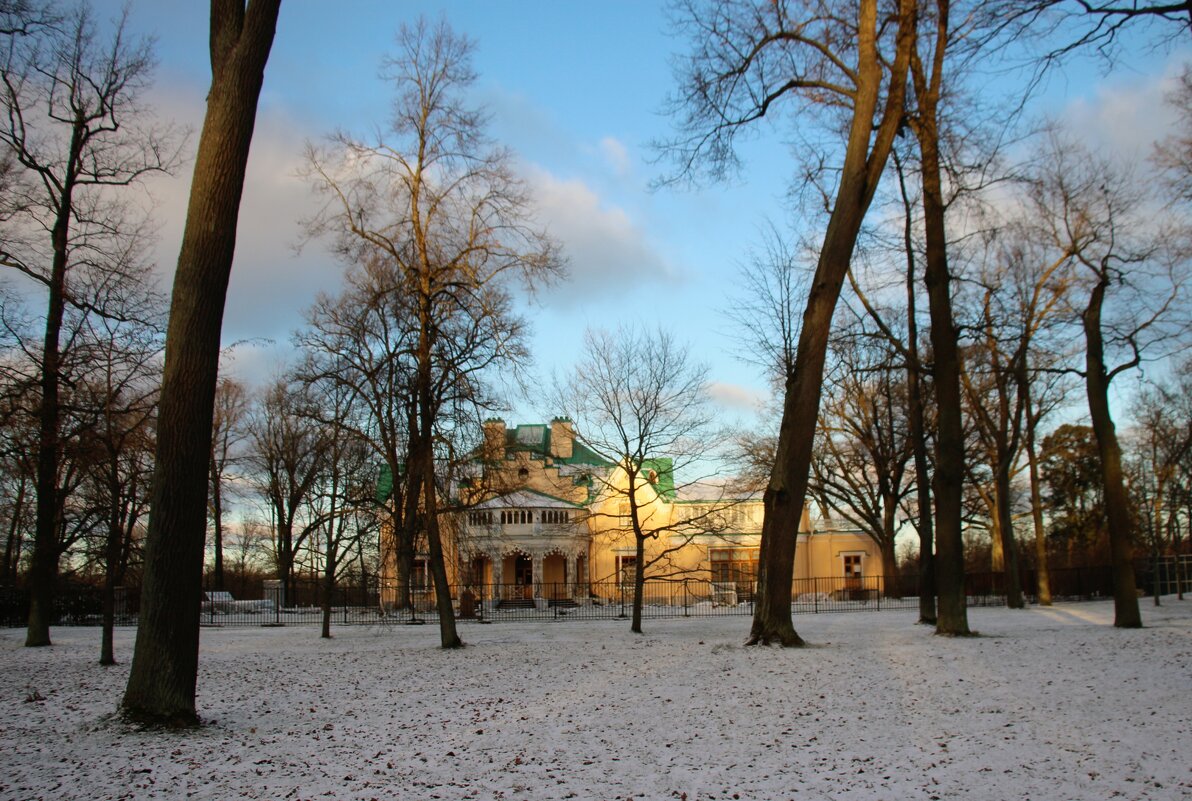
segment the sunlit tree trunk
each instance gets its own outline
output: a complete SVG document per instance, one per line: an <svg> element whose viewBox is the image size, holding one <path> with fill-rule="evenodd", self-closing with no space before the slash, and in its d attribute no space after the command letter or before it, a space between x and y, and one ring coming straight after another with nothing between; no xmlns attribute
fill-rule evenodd
<svg viewBox="0 0 1192 801"><path fill-rule="evenodd" d="M1115 627L1138 628L1142 626L1133 563L1133 527L1122 469L1121 454L1107 396L1109 383L1104 360L1104 349L1101 325L1101 311L1109 279L1102 276L1091 292L1089 302L1082 316L1086 342L1086 386L1091 420L1101 461L1104 503L1108 527L1114 585Z"/></svg>

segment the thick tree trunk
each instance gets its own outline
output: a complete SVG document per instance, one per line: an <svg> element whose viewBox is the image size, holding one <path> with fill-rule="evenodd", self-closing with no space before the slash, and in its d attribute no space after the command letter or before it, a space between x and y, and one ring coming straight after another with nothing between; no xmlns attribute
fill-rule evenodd
<svg viewBox="0 0 1192 801"><path fill-rule="evenodd" d="M953 320L938 148L938 140L933 127L919 137L923 163L924 207L926 243L926 282L931 320L931 339L934 358L934 379L938 419L933 493L935 501L936 577L938 596L937 634L969 635L965 594L962 530L962 487L964 464L964 443L961 412L960 376L956 329Z"/></svg>
<svg viewBox="0 0 1192 801"><path fill-rule="evenodd" d="M1142 626L1133 563L1133 528L1121 465L1121 454L1109 406L1108 391L1109 382L1105 367L1101 326L1101 310L1108 281L1103 278L1094 288L1082 317L1086 341L1086 386L1091 420L1102 468L1103 494L1109 537L1114 585L1115 627L1138 628Z"/></svg>
<svg viewBox="0 0 1192 801"><path fill-rule="evenodd" d="M806 499L812 449L821 395L824 362L832 318L855 247L860 227L888 157L901 116L910 46L913 42L914 2L901 0L897 52L889 84L887 107L877 131L872 130L883 78L876 42L877 9L874 0L863 0L859 5L855 104L839 185L803 315L793 372L787 379L783 411L773 468L764 496L764 514L759 559L758 591L748 644L803 645L793 626L791 601L794 561L799 526Z"/></svg>
<svg viewBox="0 0 1192 801"><path fill-rule="evenodd" d="M212 0L210 45L213 75L196 161L181 249L175 276L160 403L156 462L146 548L139 627L123 708L129 718L148 723L191 725L199 722L194 703L197 678L203 556L206 524L206 457L210 446L223 310L235 246L237 221L247 160L264 69L273 40L280 0L250 0L247 10L241 0Z"/></svg>
<svg viewBox="0 0 1192 801"><path fill-rule="evenodd" d="M1004 576L1007 608L1022 609L1024 605L1019 566L1017 543L1015 539L1010 498L1009 455L999 456L999 464L995 476L995 493L998 522L997 528L1002 548Z"/></svg>
<svg viewBox="0 0 1192 801"><path fill-rule="evenodd" d="M969 635L965 594L962 530L962 499L964 460L964 442L961 411L960 362L952 307L939 147L938 111L944 56L948 39L948 1L938 0L933 70L930 76L924 75L920 63L915 70L914 79L919 116L913 128L920 150L922 174L925 246L925 282L928 294L937 414L936 456L933 489L936 513L934 531L936 542L935 577L938 596L936 633L951 635Z"/></svg>

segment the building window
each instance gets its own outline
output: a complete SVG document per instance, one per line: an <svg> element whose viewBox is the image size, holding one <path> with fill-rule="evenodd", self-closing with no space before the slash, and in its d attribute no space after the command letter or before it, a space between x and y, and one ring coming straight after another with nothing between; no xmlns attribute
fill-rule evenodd
<svg viewBox="0 0 1192 801"><path fill-rule="evenodd" d="M532 522L532 514L530 510L524 509L510 509L501 511L501 525L517 525L528 524Z"/></svg>
<svg viewBox="0 0 1192 801"><path fill-rule="evenodd" d="M570 511L561 509L548 509L542 511L542 522L550 524L565 524L570 522Z"/></svg>
<svg viewBox="0 0 1192 801"><path fill-rule="evenodd" d="M623 589L632 589L634 585L637 559L636 555L616 555L616 569L617 579Z"/></svg>
<svg viewBox="0 0 1192 801"><path fill-rule="evenodd" d="M426 559L417 558L413 560L410 577L410 591L417 593L428 592L431 588L431 582L428 563Z"/></svg>
<svg viewBox="0 0 1192 801"><path fill-rule="evenodd" d="M844 575L848 579L858 579L862 578L862 554L842 554Z"/></svg>
<svg viewBox="0 0 1192 801"><path fill-rule="evenodd" d="M714 547L709 549L709 556L711 579L713 583L730 583L744 585L751 585L756 581L758 568L759 548Z"/></svg>
<svg viewBox="0 0 1192 801"><path fill-rule="evenodd" d="M493 524L493 513L490 511L473 511L468 514L468 521L471 526L489 526Z"/></svg>

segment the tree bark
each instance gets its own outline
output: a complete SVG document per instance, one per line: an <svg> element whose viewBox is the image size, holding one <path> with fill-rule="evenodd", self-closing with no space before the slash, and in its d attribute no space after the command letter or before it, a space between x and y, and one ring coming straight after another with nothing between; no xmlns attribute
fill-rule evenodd
<svg viewBox="0 0 1192 801"><path fill-rule="evenodd" d="M906 72L915 19L914 1L900 0L897 53L891 71L885 111L875 133L874 122L883 78L876 41L877 11L875 0L864 0L859 4L856 82L853 111L840 182L803 315L793 370L786 382L784 406L772 472L763 497L765 511L759 552L758 591L748 644L777 644L794 647L804 644L793 628L791 601L794 562L799 526L806 499L813 445L821 395L826 349L834 312L862 224L890 152L902 114Z"/></svg>
<svg viewBox="0 0 1192 801"><path fill-rule="evenodd" d="M1007 607L1013 609L1022 609L1024 605L1019 568L1017 543L1015 539L1010 498L1010 457L1008 453L999 456L999 462L995 475L995 493L998 521L997 529L1002 547L1003 567Z"/></svg>
<svg viewBox="0 0 1192 801"><path fill-rule="evenodd" d="M895 150L893 154L897 170L900 192L905 210L904 245L907 257L906 291L907 295L907 368L908 434L912 444L916 481L917 523L916 527L920 542L919 555L919 623L933 625L937 623L935 579L933 513L927 451L924 396L922 387L923 365L919 355L916 307L916 274L914 254L912 204L906 189L902 165Z"/></svg>
<svg viewBox="0 0 1192 801"><path fill-rule="evenodd" d="M1043 518L1043 510L1035 438L1036 420L1031 399L1030 387L1027 383L1023 388L1024 415L1026 426L1025 433L1025 449L1027 454L1030 484L1031 507L1036 559L1036 575L1038 603L1042 606L1052 606L1046 539Z"/></svg>
<svg viewBox="0 0 1192 801"><path fill-rule="evenodd" d="M645 535L640 529L640 525L635 522L635 555L634 578L634 592L632 606L631 631L638 634L643 633L642 620L645 573ZM630 484L631 488L635 486L637 476L630 476ZM635 508L633 512L636 520L637 512Z"/></svg>
<svg viewBox="0 0 1192 801"><path fill-rule="evenodd" d="M1102 468L1103 494L1110 546L1114 589L1115 627L1138 628L1142 627L1133 563L1133 528L1122 470L1121 454L1110 410L1108 395L1109 380L1104 363L1104 347L1101 326L1101 311L1109 280L1103 274L1092 291L1082 319L1086 342L1086 386L1091 420Z"/></svg>
<svg viewBox="0 0 1192 801"><path fill-rule="evenodd" d="M212 82L193 176L187 216L174 284L161 395L151 512L148 529L139 626L129 679L122 705L127 717L150 724L193 725L199 722L194 703L197 678L203 558L206 523L206 458L210 445L223 310L235 246L238 211L264 70L274 36L280 0L225 0L212 0L210 41Z"/></svg>
<svg viewBox="0 0 1192 801"><path fill-rule="evenodd" d="M8 528L2 565L0 565L0 584L15 584L17 576L22 542L21 531L21 518L24 512L27 489L27 473L22 469L18 478L18 486L17 493L12 505L12 515Z"/></svg>
<svg viewBox="0 0 1192 801"><path fill-rule="evenodd" d="M925 246L925 282L928 295L934 368L934 381L938 417L933 491L936 513L934 531L936 540L935 577L938 594L937 634L969 635L964 584L963 544L961 527L964 460L964 441L961 412L960 363L951 297L939 146L938 107L944 55L948 38L948 1L939 0L932 75L926 76L916 58L913 83L920 114L912 127L919 145L922 169Z"/></svg>
<svg viewBox="0 0 1192 801"><path fill-rule="evenodd" d="M214 444L213 442L210 458L210 477L212 536L214 549L213 590L224 590L223 540L222 517L223 510L222 495L222 479L218 465Z"/></svg>
<svg viewBox="0 0 1192 801"><path fill-rule="evenodd" d="M883 538L880 544L883 567L883 586L882 590L885 596L891 598L901 598L901 591L899 579L899 570L896 551L896 513L897 503L892 495L887 495L883 500Z"/></svg>
<svg viewBox="0 0 1192 801"><path fill-rule="evenodd" d="M48 304L43 343L37 460L34 544L28 577L30 592L30 604L25 647L51 645L50 631L60 555L57 533L60 504L58 482L59 436L60 332L64 316L70 223L73 210L73 195L82 146L80 122L73 126L63 185L51 234L52 252L51 272L48 283Z"/></svg>

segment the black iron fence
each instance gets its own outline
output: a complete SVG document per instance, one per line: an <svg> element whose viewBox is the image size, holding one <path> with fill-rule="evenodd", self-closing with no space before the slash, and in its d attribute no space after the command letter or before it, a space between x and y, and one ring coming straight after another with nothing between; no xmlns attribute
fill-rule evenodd
<svg viewBox="0 0 1192 801"><path fill-rule="evenodd" d="M467 585L451 588L455 613L461 621L563 620L614 619L632 615L633 586L616 582L586 582L581 586L573 583ZM285 591L276 582L264 581L255 592L243 590L240 598L224 591L206 590L201 606L204 626L317 625L323 620L321 596L316 582L296 581ZM798 579L792 584L792 613L807 613L918 608L918 575L904 574L897 577L830 577ZM648 580L643 590L642 613L646 618L752 615L756 589L752 582L715 582L704 579ZM436 620L435 595L430 587L412 587L408 604L399 603L396 588L371 584L336 589L330 605L333 626L423 622ZM1109 567L1051 569L1049 582L1054 600L1086 600L1112 596L1112 574ZM102 597L98 587L65 586L57 595L53 625L99 625L102 620ZM966 576L966 595L970 606L999 606L1006 602L1003 573L971 573ZM1185 591L1192 591L1192 575L1164 567L1141 563L1137 567L1138 587L1145 594L1157 585L1162 593L1175 593L1177 579L1183 577ZM28 597L24 588L0 587L0 625L17 628L27 623ZM135 625L139 608L139 588L120 588L116 593L115 620L117 625ZM1036 574L1028 569L1022 575L1023 592L1029 602L1035 602Z"/></svg>

